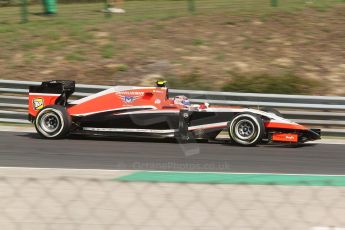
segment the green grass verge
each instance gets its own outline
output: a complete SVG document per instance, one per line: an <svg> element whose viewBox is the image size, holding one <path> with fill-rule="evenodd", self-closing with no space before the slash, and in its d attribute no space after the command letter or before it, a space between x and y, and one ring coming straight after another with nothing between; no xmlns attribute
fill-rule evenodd
<svg viewBox="0 0 345 230"><path fill-rule="evenodd" d="M173 18L184 16L190 16L192 12L188 10L188 1L154 0L147 0L143 1L126 1L124 7L126 10L126 14L111 15L108 17L100 11L104 8L104 3L101 1L97 3L58 4L58 15L49 17L42 15L43 9L42 5L31 5L28 7L29 13L29 20L32 22L27 26L36 26L31 23L37 21L44 24L42 21L51 22L58 25L65 24L67 25L83 23L101 23L106 20L123 21L139 21L153 19L160 19L167 20ZM272 7L269 0L248 0L244 1L240 0L195 0L196 11L192 14L213 14L219 12L228 12L232 14L261 14L273 13L279 11L287 11L291 12L307 8L315 8L321 10L326 10L336 4L343 3L343 0L314 0L312 4L301 1L289 0L279 1L278 7ZM20 8L17 6L13 7L0 7L1 23L5 25L11 23L20 21ZM5 26L0 28L0 32L12 29Z"/></svg>
<svg viewBox="0 0 345 230"><path fill-rule="evenodd" d="M225 82L220 90L223 91L234 92L257 93L265 93L288 94L311 94L316 91L323 86L321 81L316 80L312 80L297 76L293 74L287 74L280 76L275 76L267 74L253 75L240 75L233 73L231 81ZM210 90L210 82L202 79L208 79L195 72L193 72L190 74L179 77L171 76L167 78L170 87L178 89L195 89Z"/></svg>
<svg viewBox="0 0 345 230"><path fill-rule="evenodd" d="M262 74L255 76L243 76L235 75L231 82L225 84L222 88L223 91L238 92L263 93L289 94L311 94L316 91L316 89L322 86L322 83L316 80L312 80L300 77L292 74L288 74L280 76L275 76Z"/></svg>
<svg viewBox="0 0 345 230"><path fill-rule="evenodd" d="M39 71L44 68L59 76L66 73L71 77L81 72L80 78L86 82L93 81L98 84L111 81L114 71L122 71L132 75L131 78L145 66L147 62L158 60L167 60L168 64L176 63L178 76L169 76L176 74L171 72L164 76L168 78L171 87L177 88L249 92L306 94L318 92L319 83L308 80L304 80L294 75L279 75L284 71L293 73L297 66L282 67L283 70L273 77L268 67L267 74L245 77L228 74L225 69L226 65L233 61L228 55L230 51L225 51L217 44L215 39L200 34L194 35L187 30L176 34L176 42L171 37L170 30L191 23L199 23L205 25L202 31L213 31L216 38L224 30L236 30L235 26L241 26L241 30L245 29L243 24L252 24L253 19L263 21L278 12L289 12L290 16L302 10L311 8L323 11L343 2L343 0L315 0L311 2L291 0L278 1L278 7L272 7L267 0L195 0L196 11L191 13L188 9L188 1L153 0L143 1L125 1L124 7L127 13L107 15L101 12L104 6L103 2L78 4L58 4L58 14L54 16L42 16L43 7L39 4L29 6L29 23L20 24L20 7L6 7L0 8L0 42L2 46L0 54L0 62L6 63L1 71L14 78L20 76L26 71L32 71L28 76L37 70L37 78L50 77ZM265 38L256 40L251 36L234 33L234 37L245 38L244 42L239 42L238 50L243 51L241 47L255 47L260 45ZM204 70L210 65L210 73L223 77L214 88L208 81L208 77ZM193 57L198 55L207 57L203 62L184 58L187 54ZM125 63L121 68L114 70L108 67L110 62L114 65L121 63ZM249 51L255 54L262 51ZM142 42L142 47L135 46ZM179 17L182 19L176 20L171 20ZM143 39L138 42L138 37ZM171 46L170 50L164 49ZM213 26L218 30L212 30ZM218 17L218 21L213 19Z"/></svg>

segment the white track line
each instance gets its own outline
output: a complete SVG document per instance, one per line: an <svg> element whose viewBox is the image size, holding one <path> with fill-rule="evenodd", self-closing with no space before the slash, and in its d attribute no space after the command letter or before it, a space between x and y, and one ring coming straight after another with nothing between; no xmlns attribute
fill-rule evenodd
<svg viewBox="0 0 345 230"><path fill-rule="evenodd" d="M273 175L292 176L328 176L332 177L337 176L341 177L345 176L345 175L337 174L339 175L325 174L293 174L275 173L262 173L244 172L209 172L205 171L199 172L195 171L163 171L159 170L155 171L149 170L144 170L142 171L149 172L153 172L172 173L183 173L196 174L202 173L221 174L226 174L245 175Z"/></svg>
<svg viewBox="0 0 345 230"><path fill-rule="evenodd" d="M59 178L63 177L78 178L88 178L97 179L112 180L116 178L124 176L129 175L135 172L130 170L109 170L87 169L76 169L54 168L41 168L19 167L0 167L0 177L11 178L25 178L32 177L40 179Z"/></svg>
<svg viewBox="0 0 345 230"><path fill-rule="evenodd" d="M127 172L132 173L130 172L135 172L135 170L125 170L107 169L87 169L65 168L55 168L37 167L18 167L4 166L0 166L0 170L23 170L27 169L32 170L52 170L71 171L77 171L84 172L82 171L92 172L96 172L94 173L101 172Z"/></svg>
<svg viewBox="0 0 345 230"><path fill-rule="evenodd" d="M292 176L318 176L341 177L345 176L340 174L336 175L328 174L300 174L268 173L264 173L242 172L224 172L202 171L176 171L148 170L126 170L118 169L120 170L114 169L85 169L63 168L49 168L41 167L43 168L37 167L11 167L7 166L1 167L0 165L0 170L32 170L36 171L43 170L50 170L66 172L70 171L71 172L77 172L98 173L109 173L126 172L130 173L141 172L147 172L168 173L179 173L198 174L202 173L217 174L225 174L246 175L271 175Z"/></svg>

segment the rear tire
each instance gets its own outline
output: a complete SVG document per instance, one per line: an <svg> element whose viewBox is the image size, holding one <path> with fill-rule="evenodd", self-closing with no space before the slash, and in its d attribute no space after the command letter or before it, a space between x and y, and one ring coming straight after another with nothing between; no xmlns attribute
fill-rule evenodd
<svg viewBox="0 0 345 230"><path fill-rule="evenodd" d="M254 114L247 113L243 113L236 116L232 121L228 123L228 128L230 139L235 143L244 146L255 146L259 143L261 142L265 132L265 128L262 119L258 116Z"/></svg>
<svg viewBox="0 0 345 230"><path fill-rule="evenodd" d="M58 105L51 105L53 106L48 106L42 109L38 114L35 120L35 127L38 133L43 137L49 139L58 139L63 138L67 136L70 130L71 126L71 118L67 111L65 107Z"/></svg>

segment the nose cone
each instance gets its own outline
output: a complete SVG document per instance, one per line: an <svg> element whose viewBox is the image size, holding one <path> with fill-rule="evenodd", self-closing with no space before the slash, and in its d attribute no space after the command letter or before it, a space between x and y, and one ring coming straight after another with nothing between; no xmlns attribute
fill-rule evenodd
<svg viewBox="0 0 345 230"><path fill-rule="evenodd" d="M309 130L309 129L302 125L292 122L286 121L282 121L272 120L264 123L266 128L279 129L299 130L301 131L305 130Z"/></svg>
<svg viewBox="0 0 345 230"><path fill-rule="evenodd" d="M309 129L305 131L301 137L301 142L304 142L317 140L321 139L321 130L319 129Z"/></svg>
<svg viewBox="0 0 345 230"><path fill-rule="evenodd" d="M308 133L310 137L310 139L315 140L321 139L321 129L312 129L308 130Z"/></svg>

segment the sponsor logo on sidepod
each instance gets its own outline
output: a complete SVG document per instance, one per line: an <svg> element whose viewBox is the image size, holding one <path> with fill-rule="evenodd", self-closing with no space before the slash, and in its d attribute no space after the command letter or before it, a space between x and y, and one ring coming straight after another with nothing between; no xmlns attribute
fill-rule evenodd
<svg viewBox="0 0 345 230"><path fill-rule="evenodd" d="M127 104L132 103L145 94L143 93L145 92L132 92L128 91L130 92L121 92L115 93L119 96L123 102Z"/></svg>
<svg viewBox="0 0 345 230"><path fill-rule="evenodd" d="M44 106L44 99L42 98L37 98L33 99L33 106L35 110L41 110Z"/></svg>
<svg viewBox="0 0 345 230"><path fill-rule="evenodd" d="M123 102L126 103L132 103L140 97L138 96L120 96Z"/></svg>

